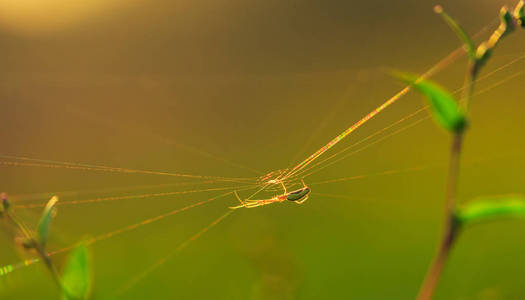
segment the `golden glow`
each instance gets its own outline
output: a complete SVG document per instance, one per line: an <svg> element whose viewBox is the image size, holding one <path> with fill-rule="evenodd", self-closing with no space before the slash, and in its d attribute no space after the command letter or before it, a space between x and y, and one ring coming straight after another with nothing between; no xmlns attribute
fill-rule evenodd
<svg viewBox="0 0 525 300"><path fill-rule="evenodd" d="M109 9L128 4L137 2L138 1L115 0L74 0L70 1L66 0L2 0L0 3L0 26L4 28L12 31L33 34L47 33L65 29L81 23L89 18Z"/></svg>

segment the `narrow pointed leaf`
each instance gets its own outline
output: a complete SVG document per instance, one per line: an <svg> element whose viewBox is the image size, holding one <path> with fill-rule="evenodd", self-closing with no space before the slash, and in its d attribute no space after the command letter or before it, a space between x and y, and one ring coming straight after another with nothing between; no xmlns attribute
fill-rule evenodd
<svg viewBox="0 0 525 300"><path fill-rule="evenodd" d="M447 130L455 132L459 132L463 130L466 124L466 119L462 111L459 107L457 100L446 90L435 83L428 80L418 78L418 76L401 73L394 73L395 76L413 86L414 88L425 96L429 102L434 119Z"/></svg>
<svg viewBox="0 0 525 300"><path fill-rule="evenodd" d="M466 48L468 56L472 60L476 60L475 51L475 47L472 41L469 36L461 26L449 15L445 12L441 6L435 6L434 11L438 14L442 16L444 20L455 33L464 44Z"/></svg>
<svg viewBox="0 0 525 300"><path fill-rule="evenodd" d="M81 244L74 249L69 256L62 274L62 285L64 289L63 296L64 299L71 300L87 299L90 294L92 285L91 276L90 253L85 245Z"/></svg>
<svg viewBox="0 0 525 300"><path fill-rule="evenodd" d="M512 218L525 218L525 196L510 196L505 198L490 198L478 200L467 204L464 206L457 209L455 214L458 222L463 225L497 219Z"/></svg>
<svg viewBox="0 0 525 300"><path fill-rule="evenodd" d="M1 193L0 197L2 202L1 209L2 212L7 212L9 210L10 204L8 200L7 195L5 193Z"/></svg>
<svg viewBox="0 0 525 300"><path fill-rule="evenodd" d="M53 196L48 202L44 210L40 220L37 227L37 231L39 240L42 245L45 245L47 241L49 233L50 223L51 225L51 220L55 213L55 206L58 199L56 196Z"/></svg>

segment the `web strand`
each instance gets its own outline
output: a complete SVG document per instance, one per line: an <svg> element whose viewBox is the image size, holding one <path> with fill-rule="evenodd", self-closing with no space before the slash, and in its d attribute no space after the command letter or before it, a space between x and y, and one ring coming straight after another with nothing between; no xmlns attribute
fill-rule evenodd
<svg viewBox="0 0 525 300"><path fill-rule="evenodd" d="M290 178L296 178L310 171L307 175L302 176L303 179L325 168L330 165L332 165L353 154L357 153L366 148L383 140L387 137L393 136L415 125L414 123L392 133L378 140L373 142L359 150L346 155L342 158L323 166L311 172L314 168L321 165L345 152L366 141L407 120L424 111L429 107L427 105L423 107L376 132L349 146L308 168L305 168ZM476 82L484 80L518 62L525 58L525 55L522 55L517 58L512 60L512 61L501 66L481 77ZM510 76L474 94L478 95L486 92L506 82L519 76L525 72L523 70L513 74ZM428 115L415 122L416 124L422 121L431 118ZM453 92L456 94L461 92L464 88L460 88Z"/></svg>
<svg viewBox="0 0 525 300"><path fill-rule="evenodd" d="M134 230L138 228L161 220L187 210L206 204L223 197L233 194L233 191L229 191L218 196L194 203L185 207L176 209L160 215L142 220L142 221L134 223L129 225L91 238L83 242L83 244L89 246L98 242L109 239L127 232ZM36 258L31 258L15 264L6 265L0 268L0 276L5 275L21 268L40 262L40 259ZM75 248L80 243L77 243L72 245L48 252L47 256L53 256L57 254L66 252ZM250 188L246 188L247 191Z"/></svg>
<svg viewBox="0 0 525 300"><path fill-rule="evenodd" d="M224 214L202 229L188 239L182 243L173 251L167 255L156 262L148 268L139 274L134 277L120 288L117 290L117 294L119 295L125 292L147 277L151 274L157 269L163 265L176 254L181 251L204 234L214 227L232 213L235 211L233 210L229 210Z"/></svg>

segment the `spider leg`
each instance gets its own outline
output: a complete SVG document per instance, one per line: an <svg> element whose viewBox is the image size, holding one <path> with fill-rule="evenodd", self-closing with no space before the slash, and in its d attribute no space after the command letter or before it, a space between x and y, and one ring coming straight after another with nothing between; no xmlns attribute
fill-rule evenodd
<svg viewBox="0 0 525 300"><path fill-rule="evenodd" d="M248 207L246 203L246 202L241 199L236 191L234 191L234 194L241 204L242 205L231 207L229 208L232 209L237 209L243 207L249 208Z"/></svg>
<svg viewBox="0 0 525 300"><path fill-rule="evenodd" d="M244 208L242 207L249 208L253 208L270 204L278 202L280 202L281 201L271 198L273 199L255 200L245 200L244 205L240 205L235 207L230 207L231 209Z"/></svg>
<svg viewBox="0 0 525 300"><path fill-rule="evenodd" d="M247 200L248 202L247 204L248 208L252 208L266 205L271 204L277 202L279 202L274 199L267 199L263 200Z"/></svg>
<svg viewBox="0 0 525 300"><path fill-rule="evenodd" d="M306 196L301 200L299 201L295 201L295 203L300 204L304 203L308 198L309 196L308 195Z"/></svg>
<svg viewBox="0 0 525 300"><path fill-rule="evenodd" d="M303 185L303 187L307 187L302 177L301 180L301 181Z"/></svg>
<svg viewBox="0 0 525 300"><path fill-rule="evenodd" d="M287 190L283 182L284 181L280 181L281 184L283 188L284 192L284 194L287 194Z"/></svg>
<svg viewBox="0 0 525 300"><path fill-rule="evenodd" d="M246 205L248 205L247 208L253 208L261 206L268 204L269 203L265 203L261 201L253 201L255 202L251 202Z"/></svg>

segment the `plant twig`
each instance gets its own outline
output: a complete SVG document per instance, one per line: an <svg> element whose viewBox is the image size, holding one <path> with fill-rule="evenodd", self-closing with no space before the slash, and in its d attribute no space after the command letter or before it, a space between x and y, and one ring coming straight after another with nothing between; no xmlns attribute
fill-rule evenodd
<svg viewBox="0 0 525 300"><path fill-rule="evenodd" d="M459 175L460 161L464 134L464 130L461 130L454 133L450 154L448 177L446 187L443 236L434 259L426 275L417 297L418 300L428 300L432 298L437 284L449 254L457 237L459 228L454 215L456 204L456 195ZM474 85L476 78L476 62L472 62L469 66L466 75L466 79L464 83L464 92L461 99L465 113L467 113L470 101L472 97Z"/></svg>
<svg viewBox="0 0 525 300"><path fill-rule="evenodd" d="M426 275L417 297L418 300L427 300L432 298L437 284L447 259L458 233L458 227L454 216L455 200L459 171L460 157L463 138L463 133L455 133L451 149L448 177L446 191L445 214L443 236L434 259Z"/></svg>
<svg viewBox="0 0 525 300"><path fill-rule="evenodd" d="M8 209L9 205L6 197L4 193L2 196L3 212L6 217L14 226L17 229L22 233L23 237L23 246L27 248L33 248L36 252L39 257L44 263L46 267L50 272L55 282L60 290L64 290L58 273L50 258L45 250L44 246L36 239L32 233L22 221L18 220L18 218Z"/></svg>
<svg viewBox="0 0 525 300"><path fill-rule="evenodd" d="M456 194L460 164L460 159L464 134L463 128L454 132L453 140L450 155L449 171L446 188L446 192L443 235L434 259L426 275L417 297L418 300L428 300L432 298L437 284L449 254L453 246L459 231L459 224L455 216L456 202ZM500 11L500 25L494 32L487 41L481 43L473 54L473 47L469 38L459 25L449 16L445 13L441 7L436 7L436 12L445 17L445 21L450 25L465 43L469 52L469 62L464 83L463 94L460 101L461 106L465 114L467 114L470 102L473 94L474 84L481 68L485 65L496 45L500 42L501 38L514 30L518 25L522 25L523 13L525 2L520 0L513 14L504 6Z"/></svg>

